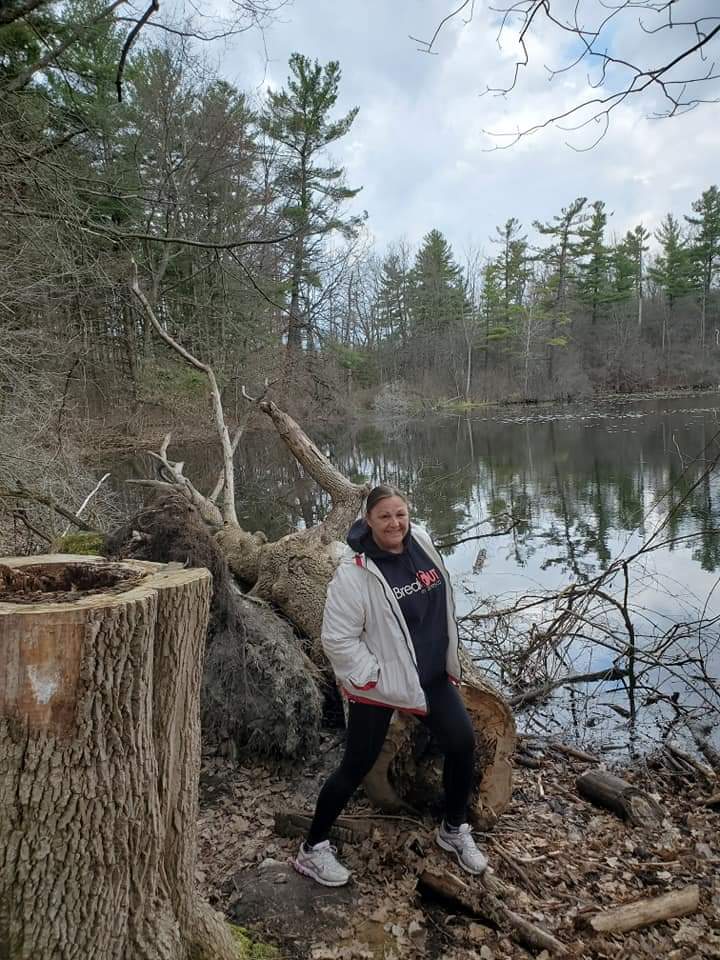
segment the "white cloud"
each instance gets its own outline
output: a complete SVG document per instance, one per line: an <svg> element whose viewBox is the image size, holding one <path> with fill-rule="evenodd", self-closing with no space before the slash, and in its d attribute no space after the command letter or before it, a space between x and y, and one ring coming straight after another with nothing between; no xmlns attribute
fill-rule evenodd
<svg viewBox="0 0 720 960"><path fill-rule="evenodd" d="M339 112L359 105L360 112L350 135L336 146L335 157L347 167L349 185L365 187L355 203L369 212L369 226L382 244L406 236L415 243L433 226L444 230L459 253L470 240L484 246L496 225L515 215L529 228L533 219L548 220L577 196L603 200L614 214L609 227L618 235L642 220L652 230L670 210L679 216L690 210L690 202L718 178L720 143L719 107L707 105L687 115L660 122L644 119L649 103L627 101L614 111L608 133L591 152L575 152L564 145L567 140L578 146L592 142L600 127L572 134L550 127L522 140L510 150L499 150L487 131L524 129L570 107L588 94L585 69L559 75L550 83L545 65L561 66L573 52L567 38L547 29L530 41L531 64L521 71L517 87L506 97L480 95L487 87L508 84L518 54L507 36L499 49L496 29L485 6L477 4L473 22L465 26L458 17L441 32L435 57L419 53L409 34L428 38L452 5L448 0L431 0L419 6L414 0L366 0L363 4L324 0L296 0L265 33L269 63L260 37L247 34L238 39L224 62L227 77L246 87L284 83L288 56L294 49L321 60L339 59L343 72ZM648 35L625 26L615 36L628 56L647 56ZM715 0L688 0L690 9L717 12ZM664 57L670 37L661 33L652 50ZM597 0L585 0L584 9L599 8Z"/></svg>

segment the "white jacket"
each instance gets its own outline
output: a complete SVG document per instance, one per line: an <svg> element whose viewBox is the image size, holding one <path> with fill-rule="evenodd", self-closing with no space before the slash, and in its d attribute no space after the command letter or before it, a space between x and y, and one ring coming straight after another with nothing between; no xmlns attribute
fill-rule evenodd
<svg viewBox="0 0 720 960"><path fill-rule="evenodd" d="M356 554L348 545L329 585L322 624L321 643L348 699L384 705L421 714L427 713L426 697L420 685L415 650L398 601L376 564L364 554ZM427 533L413 524L411 530L412 536L437 566L445 580L447 603L448 642L446 669L451 680L459 683L461 672L458 648L459 642L452 589L445 565Z"/></svg>

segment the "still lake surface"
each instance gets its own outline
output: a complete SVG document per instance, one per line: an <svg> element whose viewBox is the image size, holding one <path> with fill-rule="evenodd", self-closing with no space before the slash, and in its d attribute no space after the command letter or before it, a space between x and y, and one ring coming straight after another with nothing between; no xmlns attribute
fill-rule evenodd
<svg viewBox="0 0 720 960"><path fill-rule="evenodd" d="M633 400L615 399L554 408L491 408L461 416L435 416L403 422L304 425L314 440L345 474L355 480L387 481L408 492L414 517L441 543L506 529L510 514L516 522L510 534L462 542L443 551L456 588L460 615L474 608L505 605L523 594L553 591L594 578L619 557L629 557L663 525L654 542L670 541L630 566L630 591L639 633L646 637L704 613L702 640L710 648L717 639L712 617L720 614L720 591L714 592L720 571L720 483L717 470L706 470L720 450L720 395L714 394ZM329 504L324 494L301 473L272 431L251 432L237 455L238 506L242 524L275 537L322 518ZM599 709L598 700L619 704L625 694L622 683L594 687L593 707L584 703L579 727L576 705L556 697L551 707L533 713L538 728L610 745L628 742L627 720L611 709ZM216 444L171 449L172 458L186 460L186 473L205 491L214 485L220 463ZM608 650L576 645L565 656L564 670L603 668L613 660ZM630 737L658 738L675 714L660 704L632 729ZM117 480L152 475L151 458L141 454L109 465ZM685 688L680 677L663 680L666 695ZM717 647L710 665L716 679L720 671ZM119 485L128 501L135 496L125 484Z"/></svg>

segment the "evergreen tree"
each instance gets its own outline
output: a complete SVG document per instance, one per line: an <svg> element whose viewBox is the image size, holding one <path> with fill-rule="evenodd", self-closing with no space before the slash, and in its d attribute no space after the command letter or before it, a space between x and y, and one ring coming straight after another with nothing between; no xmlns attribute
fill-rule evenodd
<svg viewBox="0 0 720 960"><path fill-rule="evenodd" d="M441 355L447 355L451 346L450 336L456 324L462 324L465 311L471 308L466 302L463 272L455 260L450 244L439 230L433 229L425 236L416 256L411 275L411 327L416 355L421 365L426 369L434 367Z"/></svg>
<svg viewBox="0 0 720 960"><path fill-rule="evenodd" d="M382 262L377 303L377 310L382 333L385 338L398 341L403 347L407 341L410 307L410 298L411 276L399 251L391 250Z"/></svg>
<svg viewBox="0 0 720 960"><path fill-rule="evenodd" d="M267 106L260 120L262 130L280 148L280 166L278 186L283 197L283 213L295 234L290 246L289 284L290 296L287 346L289 353L299 351L309 334L308 302L310 289L318 284L318 268L324 239L335 230L352 237L363 218L359 216L342 217L342 205L360 192L344 185L344 168L321 163L327 147L347 134L359 110L354 108L341 118L333 121L331 114L337 102L341 71L336 60L323 65L295 52L289 59L290 75L285 89L269 92ZM304 300L305 310L300 309Z"/></svg>
<svg viewBox="0 0 720 960"><path fill-rule="evenodd" d="M482 269L482 285L479 310L483 328L484 366L487 371L493 346L501 344L509 339L511 333L509 307L507 296L506 276L502 256L496 260L487 262Z"/></svg>
<svg viewBox="0 0 720 960"><path fill-rule="evenodd" d="M643 289L645 266L644 256L649 250L647 242L650 238L650 233L642 224L638 224L633 231L628 231L625 238L624 245L627 255L634 268L635 279L634 283L637 308L638 328L642 328L644 287Z"/></svg>
<svg viewBox="0 0 720 960"><path fill-rule="evenodd" d="M416 256L412 272L413 327L420 333L446 333L454 320L462 313L465 301L461 268L456 264L450 244L439 230L433 229L425 236Z"/></svg>
<svg viewBox="0 0 720 960"><path fill-rule="evenodd" d="M667 214L654 236L660 244L661 250L648 274L664 295L667 308L663 313L662 338L662 351L668 350L670 345L670 332L676 304L679 299L689 293L692 288L692 262L689 248L681 230L678 220L671 214Z"/></svg>
<svg viewBox="0 0 720 960"><path fill-rule="evenodd" d="M545 290L540 306L542 313L550 317L550 330L547 369L548 380L552 382L554 348L565 345L567 337L558 334L558 328L569 322L567 307L572 282L575 276L578 256L581 248L579 242L580 231L587 221L587 214L583 211L588 198L578 197L549 223L534 221L533 225L541 235L549 238L550 244L539 251L538 258L546 269Z"/></svg>
<svg viewBox="0 0 720 960"><path fill-rule="evenodd" d="M496 236L492 241L501 245L501 250L494 262L497 267L502 290L502 321L509 331L513 328L518 311L522 306L525 290L531 273L526 235L521 233L522 227L518 220L514 217L507 220L503 226L496 227Z"/></svg>
<svg viewBox="0 0 720 960"><path fill-rule="evenodd" d="M705 346L707 310L711 290L720 268L720 190L714 185L703 192L700 199L692 203L692 209L698 216L685 216L685 220L695 229L691 245L690 256L694 265L700 292L701 312L699 339L701 347Z"/></svg>
<svg viewBox="0 0 720 960"><path fill-rule="evenodd" d="M607 224L607 215L603 201L596 201L591 206L590 218L579 227L578 234L579 240L577 252L580 257L585 258L578 266L578 299L590 308L592 326L596 324L602 308L612 297L609 274L611 257L609 249L605 244L605 231Z"/></svg>

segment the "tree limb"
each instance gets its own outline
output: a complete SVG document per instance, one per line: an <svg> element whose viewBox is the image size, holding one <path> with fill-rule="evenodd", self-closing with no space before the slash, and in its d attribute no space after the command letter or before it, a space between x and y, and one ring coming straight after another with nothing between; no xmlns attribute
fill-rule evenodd
<svg viewBox="0 0 720 960"><path fill-rule="evenodd" d="M66 519L71 524L86 532L100 532L66 507L57 501L53 497L28 488L18 480L16 489L4 488L0 487L0 498L26 500L33 501L48 507Z"/></svg>
<svg viewBox="0 0 720 960"><path fill-rule="evenodd" d="M131 284L132 292L138 300L146 316L161 339L181 356L184 360L207 376L210 387L215 422L222 448L224 478L222 516L225 523L239 525L236 511L233 454L232 444L224 415L220 390L214 372L210 366L199 360L183 347L163 328L147 298L140 288L136 268Z"/></svg>

